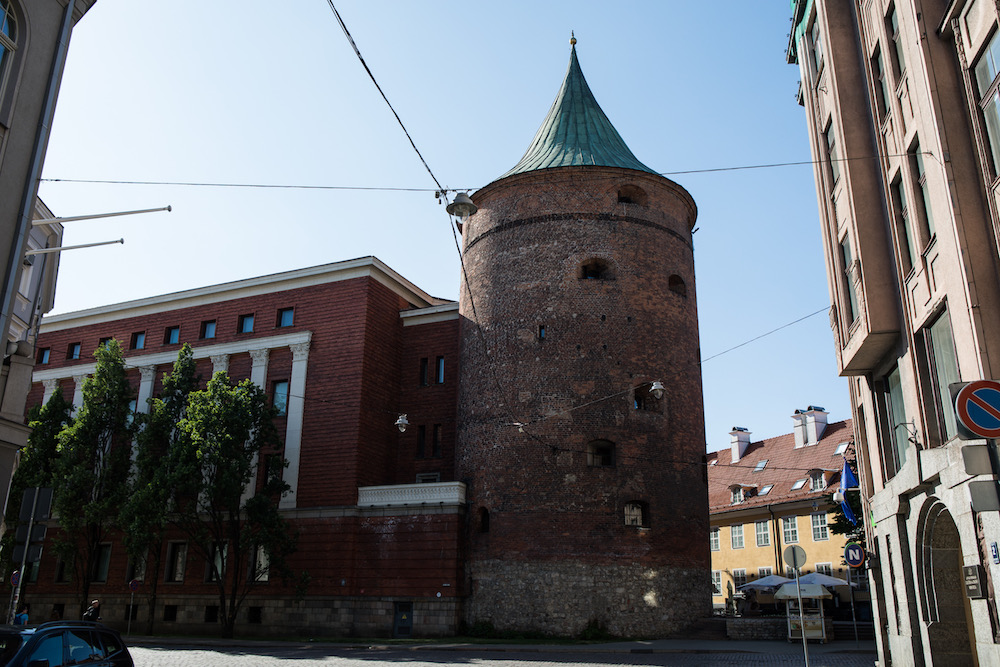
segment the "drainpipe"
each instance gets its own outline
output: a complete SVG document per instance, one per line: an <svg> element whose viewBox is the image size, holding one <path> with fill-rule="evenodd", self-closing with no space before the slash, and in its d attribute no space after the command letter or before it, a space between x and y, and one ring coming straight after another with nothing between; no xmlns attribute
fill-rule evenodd
<svg viewBox="0 0 1000 667"><path fill-rule="evenodd" d="M775 537L774 541L775 559L775 574L779 574L780 576L784 576L781 566L780 555L781 552L780 547L781 531L778 529L777 520L770 504L766 507L770 515Z"/></svg>
<svg viewBox="0 0 1000 667"><path fill-rule="evenodd" d="M73 23L73 14L77 0L69 0L64 11L49 77L41 114L35 136L33 150L19 212L17 229L9 251L7 269L3 279L2 303L0 307L0 340L6 340L9 329L17 277L27 240L27 233L31 225L31 217L54 115L59 88L68 50Z"/></svg>

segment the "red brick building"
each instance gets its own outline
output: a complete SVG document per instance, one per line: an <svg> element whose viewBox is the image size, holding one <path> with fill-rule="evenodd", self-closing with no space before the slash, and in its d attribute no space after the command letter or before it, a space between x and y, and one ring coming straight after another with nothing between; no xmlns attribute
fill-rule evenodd
<svg viewBox="0 0 1000 667"><path fill-rule="evenodd" d="M31 404L43 400L58 384L78 402L93 351L107 337L124 342L142 410L185 341L192 344L203 376L227 368L232 378L250 378L288 407L278 424L284 435L285 479L293 488L281 506L301 534L292 566L311 575L304 599L278 581L269 581L248 599L242 633L263 622L271 633L382 635L391 633L454 634L463 623L572 636L595 624L617 635L660 636L678 631L711 610L707 488L692 237L697 208L686 190L639 163L602 112L583 77L574 49L563 87L529 150L514 169L472 195L477 211L463 221L463 272L460 303L435 300L372 257L263 277L49 318L39 339L50 362L37 368ZM181 564L163 581L158 617L183 632L212 631L213 586L205 582L206 564L179 557L180 544L168 560ZM127 562L120 546L111 544L108 566L91 585L92 595L105 600L105 619L125 618ZM58 563L46 559L26 594L44 616L49 605L74 603L72 585L56 582ZM394 424L403 413L411 424L402 434Z"/></svg>

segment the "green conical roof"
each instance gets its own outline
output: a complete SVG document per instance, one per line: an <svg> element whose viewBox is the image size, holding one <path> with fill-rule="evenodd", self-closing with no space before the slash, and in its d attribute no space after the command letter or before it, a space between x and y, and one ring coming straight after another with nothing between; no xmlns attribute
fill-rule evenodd
<svg viewBox="0 0 1000 667"><path fill-rule="evenodd" d="M574 38L569 66L563 83L552 106L526 153L513 169L504 174L501 178L520 173L555 167L592 165L618 167L657 173L637 160L599 106L584 77L577 58Z"/></svg>

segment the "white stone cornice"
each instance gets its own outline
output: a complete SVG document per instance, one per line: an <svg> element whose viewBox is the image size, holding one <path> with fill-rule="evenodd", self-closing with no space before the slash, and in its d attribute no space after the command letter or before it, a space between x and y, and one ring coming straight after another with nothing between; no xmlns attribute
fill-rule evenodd
<svg viewBox="0 0 1000 667"><path fill-rule="evenodd" d="M421 505L425 504L442 505L464 505L465 501L466 485L461 482L440 482L436 483L358 487L358 506L362 508L369 507L383 507Z"/></svg>
<svg viewBox="0 0 1000 667"><path fill-rule="evenodd" d="M433 323L458 319L459 315L457 302L450 302L446 304L421 308L400 311L400 317L404 327Z"/></svg>
<svg viewBox="0 0 1000 667"><path fill-rule="evenodd" d="M212 345L193 347L192 352L195 359L209 358L216 355L245 353L262 348L274 349L309 342L311 338L311 331L301 331L299 332L269 337L253 338ZM43 382L48 379L59 379L73 377L82 374L92 374L97 366L91 362L86 364L74 365L57 368L36 369L33 374L33 382ZM164 352L126 357L124 361L127 368L135 368L143 366L156 366L173 363L177 358L177 350L169 352Z"/></svg>

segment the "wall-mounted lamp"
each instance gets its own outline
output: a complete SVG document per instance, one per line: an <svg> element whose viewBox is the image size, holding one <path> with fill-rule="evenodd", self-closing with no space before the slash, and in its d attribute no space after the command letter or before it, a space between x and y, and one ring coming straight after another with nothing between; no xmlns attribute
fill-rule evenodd
<svg viewBox="0 0 1000 667"><path fill-rule="evenodd" d="M459 227L463 226L470 216L477 212L478 208L466 193L457 193L453 201L446 206L446 210L449 214L459 218Z"/></svg>
<svg viewBox="0 0 1000 667"><path fill-rule="evenodd" d="M407 415L405 413L401 413L395 423L396 426L401 433L405 431L409 423L407 419Z"/></svg>
<svg viewBox="0 0 1000 667"><path fill-rule="evenodd" d="M846 498L844 491L842 489L838 489L833 495L833 501L836 503L841 503L845 502Z"/></svg>
<svg viewBox="0 0 1000 667"><path fill-rule="evenodd" d="M664 394L665 388L663 384L659 379L651 383L650 392L654 398L658 400L662 398Z"/></svg>

